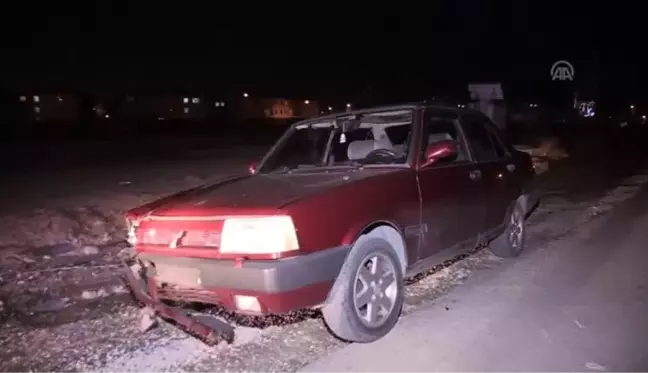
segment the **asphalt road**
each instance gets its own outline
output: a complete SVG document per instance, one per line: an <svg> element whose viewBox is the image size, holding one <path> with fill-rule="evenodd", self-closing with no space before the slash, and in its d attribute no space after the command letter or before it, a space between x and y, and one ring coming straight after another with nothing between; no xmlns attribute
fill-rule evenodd
<svg viewBox="0 0 648 373"><path fill-rule="evenodd" d="M609 215L582 226L577 232L547 246L535 249L514 260L507 260L504 265L477 273L454 291L405 317L389 335L373 344L352 344L302 369L306 371L543 371L648 371L648 229L648 189L615 208Z"/></svg>

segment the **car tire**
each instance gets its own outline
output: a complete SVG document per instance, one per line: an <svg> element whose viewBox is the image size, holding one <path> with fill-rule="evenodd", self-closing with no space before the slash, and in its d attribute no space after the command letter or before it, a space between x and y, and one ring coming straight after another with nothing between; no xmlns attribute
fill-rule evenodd
<svg viewBox="0 0 648 373"><path fill-rule="evenodd" d="M522 206L517 202L511 213L507 216L506 227L503 233L489 243L489 248L494 255L505 258L518 257L524 248L526 233L526 217Z"/></svg>
<svg viewBox="0 0 648 373"><path fill-rule="evenodd" d="M369 238L353 248L334 284L328 299L322 310L324 320L331 333L344 341L360 343L368 343L378 340L391 331L397 322L402 309L404 298L404 279L400 262L394 250L386 240L379 238ZM375 259L378 270L372 272L372 266ZM367 299L371 299L365 306L361 306ZM371 314L377 317L372 322Z"/></svg>

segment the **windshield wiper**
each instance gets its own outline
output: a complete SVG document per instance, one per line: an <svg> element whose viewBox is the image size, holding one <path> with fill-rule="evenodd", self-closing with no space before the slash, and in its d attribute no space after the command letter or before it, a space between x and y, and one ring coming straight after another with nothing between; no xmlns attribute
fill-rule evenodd
<svg viewBox="0 0 648 373"><path fill-rule="evenodd" d="M364 168L365 165L366 164L358 161L349 161L348 166L356 170L360 170Z"/></svg>
<svg viewBox="0 0 648 373"><path fill-rule="evenodd" d="M290 173L296 170L303 169L315 168L319 166L315 165L301 164L303 165L291 166L286 166L286 165L279 167L272 171L270 172L273 173Z"/></svg>
<svg viewBox="0 0 648 373"><path fill-rule="evenodd" d="M269 172L271 174L277 174L290 172L293 168L294 167L284 166L286 165L279 167Z"/></svg>
<svg viewBox="0 0 648 373"><path fill-rule="evenodd" d="M318 169L325 170L350 168L356 170L362 170L367 164L362 162L356 161L350 161L343 164L327 165L323 165L305 164L289 167L291 166L282 166L269 173L275 174L290 173L301 170Z"/></svg>

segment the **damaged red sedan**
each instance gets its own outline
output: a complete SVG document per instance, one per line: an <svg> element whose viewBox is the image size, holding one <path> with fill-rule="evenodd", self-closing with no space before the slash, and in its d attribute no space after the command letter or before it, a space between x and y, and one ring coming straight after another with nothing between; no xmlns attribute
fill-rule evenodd
<svg viewBox="0 0 648 373"><path fill-rule="evenodd" d="M416 104L374 108L321 117L294 124L249 173L179 193L128 211L129 237L145 270L146 298L164 316L184 320L180 323L205 326L185 313L181 316L160 303L166 299L216 304L237 313L253 315L283 313L306 308L320 308L330 331L343 340L369 343L387 334L396 324L404 302L404 279L481 245L488 245L497 256L515 257L524 246L526 216L537 201L532 187L534 172L530 156L514 149L487 116L474 110Z"/></svg>

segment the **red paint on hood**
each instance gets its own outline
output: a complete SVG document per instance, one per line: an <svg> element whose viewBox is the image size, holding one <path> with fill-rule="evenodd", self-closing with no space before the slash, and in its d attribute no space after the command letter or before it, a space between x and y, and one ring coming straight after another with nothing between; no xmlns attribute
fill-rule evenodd
<svg viewBox="0 0 648 373"><path fill-rule="evenodd" d="M276 174L263 174L231 178L209 185L189 190L148 204L150 215L158 217L175 217L220 215L271 214L281 207L306 197L318 194L328 189L358 180L387 170L368 170L342 170L286 173Z"/></svg>

